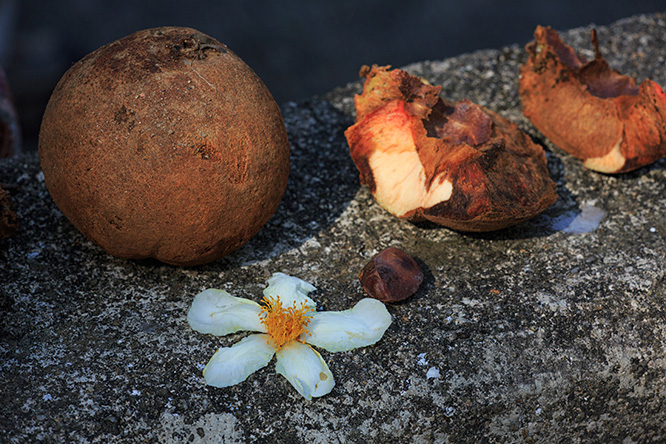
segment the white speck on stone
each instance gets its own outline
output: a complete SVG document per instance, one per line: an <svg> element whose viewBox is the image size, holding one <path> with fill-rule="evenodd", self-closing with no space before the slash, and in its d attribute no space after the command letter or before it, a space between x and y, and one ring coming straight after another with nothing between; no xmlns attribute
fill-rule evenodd
<svg viewBox="0 0 666 444"><path fill-rule="evenodd" d="M49 401L52 400L52 395L50 394L46 394L43 396L43 400L45 401Z"/></svg>
<svg viewBox="0 0 666 444"><path fill-rule="evenodd" d="M656 231L656 228L654 227L652 227L648 230L653 233L657 232Z"/></svg>
<svg viewBox="0 0 666 444"><path fill-rule="evenodd" d="M542 413L542 409L541 408L537 408L535 412L536 415L540 415Z"/></svg>
<svg viewBox="0 0 666 444"><path fill-rule="evenodd" d="M131 393L132 396L139 396L141 395L141 391L137 390L138 389L133 389Z"/></svg>
<svg viewBox="0 0 666 444"><path fill-rule="evenodd" d="M560 298L556 295L541 291L537 291L537 299L541 305L548 308L553 311L565 311L569 309L568 302L564 299Z"/></svg>
<svg viewBox="0 0 666 444"><path fill-rule="evenodd" d="M445 415L446 417L450 417L454 415L455 411L455 408L450 406L445 408Z"/></svg>
<svg viewBox="0 0 666 444"><path fill-rule="evenodd" d="M429 379L434 378L438 378L440 377L440 373L438 369L436 367L432 367L430 368L429 368L426 374L426 378Z"/></svg>
<svg viewBox="0 0 666 444"><path fill-rule="evenodd" d="M417 356L418 360L417 359L417 364L423 366L428 365L428 363L425 357L427 353L422 353Z"/></svg>

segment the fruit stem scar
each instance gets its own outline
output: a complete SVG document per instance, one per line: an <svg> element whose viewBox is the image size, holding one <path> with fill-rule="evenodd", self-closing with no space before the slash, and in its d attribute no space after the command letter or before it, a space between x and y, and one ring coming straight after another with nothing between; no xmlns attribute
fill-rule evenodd
<svg viewBox="0 0 666 444"><path fill-rule="evenodd" d="M211 87L216 91L217 91L216 87L201 75L198 71L194 69L193 64L193 60L187 60L184 62L190 65L191 70Z"/></svg>

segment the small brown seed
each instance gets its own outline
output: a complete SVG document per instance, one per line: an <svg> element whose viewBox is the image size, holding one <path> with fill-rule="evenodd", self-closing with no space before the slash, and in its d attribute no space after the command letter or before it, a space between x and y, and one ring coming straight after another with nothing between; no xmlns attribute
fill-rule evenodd
<svg viewBox="0 0 666 444"><path fill-rule="evenodd" d="M369 296L384 302L398 302L404 300L414 294L423 280L423 271L414 259L398 248L391 247L379 253L370 260L360 273L359 279L365 291Z"/></svg>

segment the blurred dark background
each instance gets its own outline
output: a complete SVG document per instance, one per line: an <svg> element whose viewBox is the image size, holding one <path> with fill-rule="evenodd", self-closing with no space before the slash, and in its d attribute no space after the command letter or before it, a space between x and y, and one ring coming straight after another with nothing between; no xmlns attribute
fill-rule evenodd
<svg viewBox="0 0 666 444"><path fill-rule="evenodd" d="M23 128L25 150L35 149L40 120L47 100L55 84L70 65L98 47L140 29L165 25L176 25L193 27L225 43L251 66L268 86L278 103L302 100L356 80L360 65L374 63L398 66L422 60L438 60L479 49L500 47L511 44L524 44L530 40L536 24L549 25L560 30L591 24L604 25L628 16L666 10L665 0L632 0L497 1L487 0L444 1L431 0L305 1L255 1L113 0L0 0L0 62L7 74Z"/></svg>

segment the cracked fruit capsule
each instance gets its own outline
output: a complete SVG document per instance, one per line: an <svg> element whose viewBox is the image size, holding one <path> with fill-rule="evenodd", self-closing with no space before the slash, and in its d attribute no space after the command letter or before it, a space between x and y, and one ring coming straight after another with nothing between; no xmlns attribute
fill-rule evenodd
<svg viewBox="0 0 666 444"><path fill-rule="evenodd" d="M498 230L526 220L543 211L556 201L555 185L550 179L544 151L513 123L493 112L468 100L452 103L440 97L441 87L432 85L402 70L375 66L364 66L360 73L365 79L363 92L355 97L356 123L345 131L351 156L359 171L361 183L367 186L377 202L393 215L417 222L426 220L460 231L476 232Z"/></svg>
<svg viewBox="0 0 666 444"><path fill-rule="evenodd" d="M583 161L585 167L602 173L622 173L647 165L666 155L666 95L658 84L646 78L638 87L633 79L612 70L601 54L596 31L592 30L592 40L596 58L588 62L562 41L558 33L549 27L538 26L534 34L535 40L526 46L529 57L521 69L519 90L524 114L544 136L551 140L555 145Z"/></svg>

